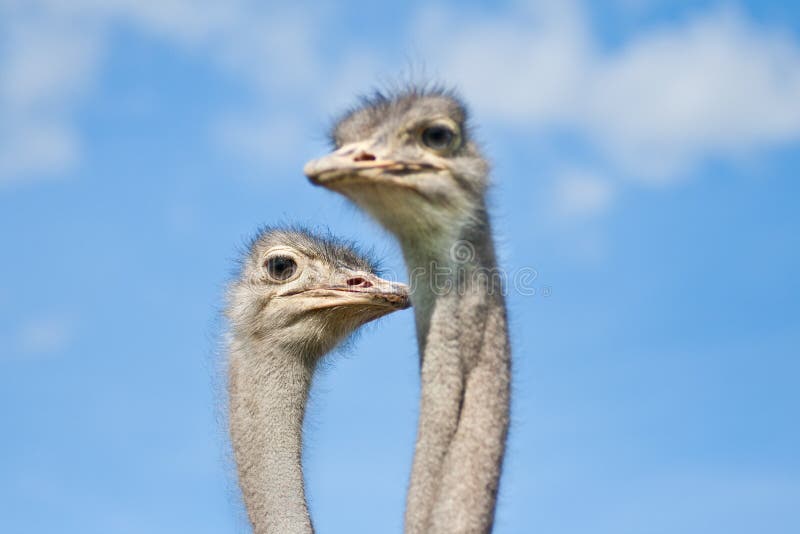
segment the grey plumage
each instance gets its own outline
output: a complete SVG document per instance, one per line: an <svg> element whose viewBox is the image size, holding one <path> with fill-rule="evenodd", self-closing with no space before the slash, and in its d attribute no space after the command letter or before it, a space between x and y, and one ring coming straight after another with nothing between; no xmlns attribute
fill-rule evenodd
<svg viewBox="0 0 800 534"><path fill-rule="evenodd" d="M304 170L312 182L342 194L366 211L399 240L409 272L421 360L421 399L417 442L406 510L407 533L486 532L491 530L508 425L510 390L510 359L504 299L485 200L489 167L470 135L465 107L450 91L412 87L390 95L379 94L362 100L360 106L349 111L331 131L336 150L327 156L308 163Z"/></svg>
<svg viewBox="0 0 800 534"><path fill-rule="evenodd" d="M300 230L271 228L263 230L252 242L242 261L239 274L229 288L226 312L230 325L229 340L229 424L240 484L247 512L256 534L305 534L313 531L305 500L301 462L301 434L306 402L314 370L319 359L365 323L409 306L408 287L379 278L375 273L373 262L346 243Z"/></svg>

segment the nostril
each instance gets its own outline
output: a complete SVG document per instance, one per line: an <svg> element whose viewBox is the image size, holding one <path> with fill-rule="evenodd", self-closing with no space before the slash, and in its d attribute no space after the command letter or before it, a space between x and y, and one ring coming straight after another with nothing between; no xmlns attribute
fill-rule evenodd
<svg viewBox="0 0 800 534"><path fill-rule="evenodd" d="M372 283L364 278L360 277L355 277L347 280L347 285L350 287L358 287L367 288L372 287Z"/></svg>
<svg viewBox="0 0 800 534"><path fill-rule="evenodd" d="M375 156L369 153L365 152L361 152L354 157L354 161L358 162L363 161L372 161L377 160Z"/></svg>

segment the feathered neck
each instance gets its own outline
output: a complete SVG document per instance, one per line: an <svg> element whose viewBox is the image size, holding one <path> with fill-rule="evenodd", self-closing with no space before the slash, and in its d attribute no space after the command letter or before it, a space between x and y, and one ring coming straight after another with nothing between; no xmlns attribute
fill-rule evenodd
<svg viewBox="0 0 800 534"><path fill-rule="evenodd" d="M268 339L238 339L234 337L230 344L229 377L229 425L242 493L249 518L256 534L290 533L305 534L313 532L305 497L301 459L302 426L313 371L308 358L295 354Z"/></svg>

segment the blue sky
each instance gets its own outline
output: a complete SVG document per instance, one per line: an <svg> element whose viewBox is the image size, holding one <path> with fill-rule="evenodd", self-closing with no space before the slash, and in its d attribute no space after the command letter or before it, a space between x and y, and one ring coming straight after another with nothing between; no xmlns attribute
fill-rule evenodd
<svg viewBox="0 0 800 534"><path fill-rule="evenodd" d="M534 294L508 293L514 352L513 420L497 518L496 533L792 533L800 531L800 391L799 239L800 97L800 10L795 3L620 0L605 2L415 2L380 7L370 2L284 6L250 2L5 0L0 2L0 269L0 532L241 532L246 528L220 419L222 295L243 242L263 223L296 222L323 227L372 247L401 278L402 261L394 242L340 198L305 182L302 163L324 152L328 121L362 91L412 71L458 86L469 104L494 168L493 211L503 266L512 274L535 268ZM306 435L306 474L313 518L319 532L399 532L415 431L418 385L412 313L404 311L365 329L351 349L333 356L315 382Z"/></svg>

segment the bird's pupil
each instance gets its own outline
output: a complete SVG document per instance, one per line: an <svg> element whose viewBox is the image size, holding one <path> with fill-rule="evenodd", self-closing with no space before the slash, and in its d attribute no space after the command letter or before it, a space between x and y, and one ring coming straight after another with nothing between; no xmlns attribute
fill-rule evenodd
<svg viewBox="0 0 800 534"><path fill-rule="evenodd" d="M449 128L442 126L432 126L423 131L422 139L425 145L431 148L438 149L443 149L449 147L454 137L454 133Z"/></svg>
<svg viewBox="0 0 800 534"><path fill-rule="evenodd" d="M296 263L293 259L288 257L279 256L268 259L266 267L271 277L278 280L285 280L291 277L294 273L297 267Z"/></svg>

